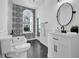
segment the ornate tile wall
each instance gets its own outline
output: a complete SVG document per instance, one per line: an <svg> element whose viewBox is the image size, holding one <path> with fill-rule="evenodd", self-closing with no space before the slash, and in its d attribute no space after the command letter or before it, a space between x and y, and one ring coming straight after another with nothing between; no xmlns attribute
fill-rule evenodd
<svg viewBox="0 0 79 59"><path fill-rule="evenodd" d="M27 37L25 38L29 38L33 37L34 39L35 35L35 11L36 10L32 9L22 6L14 4L13 3L12 12L12 24L13 32L13 36L17 36L24 35ZM22 23L23 21L23 17L22 19L23 12L26 8L27 9L31 10L34 14L32 15L34 15L33 22L33 33L27 33L29 34L25 33L27 34L23 34L23 27L22 29L23 25Z"/></svg>

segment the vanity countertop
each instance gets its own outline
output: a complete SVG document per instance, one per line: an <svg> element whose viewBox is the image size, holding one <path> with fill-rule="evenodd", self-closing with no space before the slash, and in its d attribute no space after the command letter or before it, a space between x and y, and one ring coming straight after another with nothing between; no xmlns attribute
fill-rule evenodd
<svg viewBox="0 0 79 59"><path fill-rule="evenodd" d="M49 33L52 35L56 35L64 37L69 37L72 38L70 37L75 38L79 38L79 34L71 32L67 32L69 33Z"/></svg>

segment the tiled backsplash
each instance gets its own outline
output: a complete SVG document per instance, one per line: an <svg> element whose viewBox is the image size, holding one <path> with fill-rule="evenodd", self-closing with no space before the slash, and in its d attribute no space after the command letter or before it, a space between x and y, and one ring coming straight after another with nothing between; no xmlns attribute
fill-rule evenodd
<svg viewBox="0 0 79 59"><path fill-rule="evenodd" d="M12 26L13 32L13 36L16 36L25 35L26 38L34 38L35 36L35 10L33 9L22 6L14 4L13 3L12 12ZM26 9L28 9L32 11L33 13L33 18L34 16L33 21L33 33L29 33L23 34L23 17L22 19L23 15L23 11Z"/></svg>

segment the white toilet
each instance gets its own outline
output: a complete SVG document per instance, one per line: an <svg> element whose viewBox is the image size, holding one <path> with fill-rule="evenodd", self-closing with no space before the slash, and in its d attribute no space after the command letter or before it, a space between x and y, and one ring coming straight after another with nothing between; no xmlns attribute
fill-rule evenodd
<svg viewBox="0 0 79 59"><path fill-rule="evenodd" d="M23 36L16 36L18 37L14 37L11 39L12 38L5 40L0 41L2 42L2 46L6 46L7 47L2 47L3 51L4 50L6 51L2 54L6 56L5 57L18 58L27 58L27 49L28 51L31 45L30 43L27 43L27 39ZM5 43L6 43L6 44L5 45Z"/></svg>

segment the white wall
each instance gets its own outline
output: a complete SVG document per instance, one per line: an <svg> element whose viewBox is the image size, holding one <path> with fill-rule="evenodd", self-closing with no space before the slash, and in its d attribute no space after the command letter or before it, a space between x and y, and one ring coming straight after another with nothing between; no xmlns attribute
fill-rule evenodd
<svg viewBox="0 0 79 59"><path fill-rule="evenodd" d="M43 34L44 30L43 32L43 28L41 28L41 35L39 40L46 45L47 45L47 37L48 33L52 33L56 31L54 30L58 27L60 27L60 25L58 23L56 18L57 10L60 4L56 2L58 1L56 0L46 0L46 2L37 9L37 17L39 17L41 21L41 23L46 22L44 21L48 21L47 28L46 26L46 31L47 35L45 37ZM74 14L72 22L67 26L64 28L67 30L71 30L69 29L73 26L71 25L78 25L79 27L79 0L62 0L61 5L63 2L68 2L72 4L73 8L73 9L77 11L76 14ZM61 1L61 0L60 0L60 1Z"/></svg>
<svg viewBox="0 0 79 59"><path fill-rule="evenodd" d="M7 24L8 22L7 26L8 24L8 34L9 36L12 31L12 5L13 1L12 0L8 0L8 19Z"/></svg>
<svg viewBox="0 0 79 59"><path fill-rule="evenodd" d="M3 36L6 35L4 36L8 35L7 29L7 25L8 15L8 0L0 0L0 36L3 35Z"/></svg>
<svg viewBox="0 0 79 59"><path fill-rule="evenodd" d="M56 14L56 1L54 0L46 0L44 4L40 6L37 10L37 18L38 16L41 21L39 22L43 23L48 21L48 22L45 27L46 27L46 34L50 33L48 32L53 32L57 25ZM41 35L39 39L40 41L46 45L47 45L47 35L45 36L43 35L44 33L43 27L41 27Z"/></svg>

